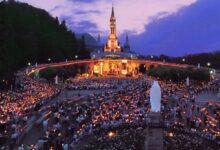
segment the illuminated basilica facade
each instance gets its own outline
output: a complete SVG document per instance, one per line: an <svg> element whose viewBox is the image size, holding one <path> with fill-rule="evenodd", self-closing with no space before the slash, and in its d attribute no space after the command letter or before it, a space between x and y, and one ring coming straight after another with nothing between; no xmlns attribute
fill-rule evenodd
<svg viewBox="0 0 220 150"><path fill-rule="evenodd" d="M103 51L94 53L91 56L93 60L97 60L95 64L91 64L93 69L92 73L97 75L106 76L110 75L119 76L134 76L138 74L138 67L139 67L137 63L135 63L139 56L135 53L130 51L130 46L129 42L128 35L126 35L125 43L123 47L119 44L116 29L116 19L114 9L112 6L112 10L110 20L110 30L107 42L104 46Z"/></svg>
<svg viewBox="0 0 220 150"><path fill-rule="evenodd" d="M90 76L113 77L111 76L120 77L124 77L128 76L131 77L135 77L139 75L139 71L143 70L147 71L148 70L152 67L165 66L183 67L185 68L189 66L185 65L182 65L156 61L151 60L143 59L136 53L131 51L128 35L126 35L125 42L123 46L119 44L116 29L116 19L113 7L110 19L110 30L107 42L104 46L99 45L96 51L92 52L91 53L91 59L87 60L78 60L68 61L64 63L56 63L40 65L41 66L32 68L32 70L29 74L29 75L33 73L34 72L44 69L48 67L67 66L78 65L82 67L80 68L84 68L83 71L87 77ZM98 36L98 43L100 43L100 36Z"/></svg>
<svg viewBox="0 0 220 150"><path fill-rule="evenodd" d="M114 9L112 6L112 10L110 20L110 30L107 42L103 47L101 45L99 48L96 52L91 53L91 57L92 59L88 62L87 63L89 67L88 66L88 71L89 75L102 76L106 77L107 76L127 76L134 77L138 76L140 72L138 71L145 72L151 68L151 67L166 66L182 67L186 67L186 65L182 65L156 61L143 59L136 53L132 51L130 47L128 35L126 35L125 42L124 46L123 46L119 44L116 29L116 19ZM100 43L100 36L98 36L98 40Z"/></svg>

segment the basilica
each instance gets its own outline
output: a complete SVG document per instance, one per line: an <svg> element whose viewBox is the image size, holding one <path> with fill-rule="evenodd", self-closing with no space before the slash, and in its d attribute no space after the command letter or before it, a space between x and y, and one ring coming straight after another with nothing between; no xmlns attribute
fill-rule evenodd
<svg viewBox="0 0 220 150"><path fill-rule="evenodd" d="M94 77L92 76L105 77L137 77L142 73L146 73L150 68L155 67L163 66L184 67L184 68L188 67L187 65L183 65L170 63L163 61L164 62L156 61L155 61L151 59L142 59L145 58L138 55L138 54L132 51L130 47L128 35L126 35L125 42L123 46L118 42L118 38L116 28L116 19L114 9L112 6L112 10L110 20L110 30L107 42L104 46L98 46L97 50L91 52L91 59L83 60L77 60L67 61L63 63L58 63L41 65L36 67L32 69L32 71L28 73L29 75L40 70L50 67L62 67L67 66L78 65L82 67L86 76L89 77L89 76ZM100 37L99 35L99 39L100 41Z"/></svg>
<svg viewBox="0 0 220 150"><path fill-rule="evenodd" d="M128 35L126 35L126 38L124 46L121 46L118 41L117 33L116 28L116 19L114 9L112 6L112 10L110 20L110 30L107 42L101 50L97 50L97 51L92 53L91 56L93 60L97 60L97 62L93 67L93 74L104 76L112 75L123 76L133 76L138 73L138 67L136 63L135 62L138 58L138 54L135 54L137 53L131 51L129 41Z"/></svg>
<svg viewBox="0 0 220 150"><path fill-rule="evenodd" d="M135 53L131 51L129 41L128 35L126 35L125 43L124 46L121 46L118 41L117 33L116 28L116 19L114 11L114 7L112 7L112 10L110 20L110 31L108 37L107 43L103 46L100 46L100 50L99 48L95 53L92 53L92 58L96 58L111 57L115 57L120 58L125 57L123 58L128 58L130 57L132 59L137 58L138 55ZM100 42L100 34L98 38L99 44Z"/></svg>

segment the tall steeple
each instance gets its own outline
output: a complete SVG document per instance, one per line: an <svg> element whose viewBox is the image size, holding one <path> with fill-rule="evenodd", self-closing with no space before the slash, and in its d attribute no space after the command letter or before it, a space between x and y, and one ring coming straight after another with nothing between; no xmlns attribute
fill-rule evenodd
<svg viewBox="0 0 220 150"><path fill-rule="evenodd" d="M98 33L97 40L97 47L96 48L98 53L100 53L103 49L103 45L101 43L101 38L100 33Z"/></svg>
<svg viewBox="0 0 220 150"><path fill-rule="evenodd" d="M124 46L124 51L126 52L130 52L130 46L129 41L128 34L126 34L126 38Z"/></svg>
<svg viewBox="0 0 220 150"><path fill-rule="evenodd" d="M125 44L128 45L129 45L128 33L127 35L126 33L126 40Z"/></svg>
<svg viewBox="0 0 220 150"><path fill-rule="evenodd" d="M111 18L115 17L114 12L114 7L112 5L112 9Z"/></svg>
<svg viewBox="0 0 220 150"><path fill-rule="evenodd" d="M110 19L110 24L111 34L115 34L116 36L116 20L114 12L114 8L112 5L112 11Z"/></svg>
<svg viewBox="0 0 220 150"><path fill-rule="evenodd" d="M105 46L104 51L121 51L121 47L119 45L116 33L116 19L114 11L114 7L112 5L112 10L110 20L110 33L108 37L108 41L106 45Z"/></svg>
<svg viewBox="0 0 220 150"><path fill-rule="evenodd" d="M101 42L101 40L100 33L98 33L97 41L99 45Z"/></svg>

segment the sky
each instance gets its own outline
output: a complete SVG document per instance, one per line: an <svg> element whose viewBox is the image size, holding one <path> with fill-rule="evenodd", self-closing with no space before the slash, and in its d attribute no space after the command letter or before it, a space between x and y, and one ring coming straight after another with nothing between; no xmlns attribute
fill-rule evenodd
<svg viewBox="0 0 220 150"><path fill-rule="evenodd" d="M132 50L145 55L157 55L164 54L172 56L179 56L187 54L213 51L220 50L220 0L17 0L19 1L28 3L38 8L42 8L49 12L53 16L58 17L60 21L65 20L69 29L77 33L82 33L86 32L89 33L95 37L100 33L102 38L102 42L105 43L109 32L109 21L112 5L114 5L117 22L117 31L120 43L123 45L125 41L125 35L128 34Z"/></svg>

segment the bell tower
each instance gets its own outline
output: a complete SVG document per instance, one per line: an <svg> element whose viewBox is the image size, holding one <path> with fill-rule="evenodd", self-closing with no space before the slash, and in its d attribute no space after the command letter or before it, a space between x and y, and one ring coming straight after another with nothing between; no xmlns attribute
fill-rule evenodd
<svg viewBox="0 0 220 150"><path fill-rule="evenodd" d="M118 39L116 33L116 19L114 11L114 7L112 7L112 10L110 20L110 32L108 37L108 41L104 48L104 51L107 52L119 52L121 51L121 47L119 46Z"/></svg>

